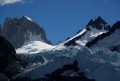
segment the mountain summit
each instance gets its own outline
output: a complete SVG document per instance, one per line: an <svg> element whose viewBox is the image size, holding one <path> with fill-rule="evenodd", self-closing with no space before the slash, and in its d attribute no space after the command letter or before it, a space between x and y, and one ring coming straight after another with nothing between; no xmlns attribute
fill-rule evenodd
<svg viewBox="0 0 120 81"><path fill-rule="evenodd" d="M91 41L96 37L99 35L100 35L109 31L110 29L110 25L107 25L106 21L105 21L99 16L97 19L93 20L91 19L88 23L85 28L78 32L77 35L67 40L64 45L68 46L71 45L80 45L84 46L87 42Z"/></svg>
<svg viewBox="0 0 120 81"><path fill-rule="evenodd" d="M49 42L46 36L46 34L44 30L44 29L37 24L30 18L26 16L24 16L20 18L12 18L14 19L10 18L6 18L2 28L2 34L11 44L12 42L12 44L15 48L19 48L24 44L29 41L41 41L45 43L50 44L50 40Z"/></svg>
<svg viewBox="0 0 120 81"><path fill-rule="evenodd" d="M104 20L99 16L97 19L93 20L91 19L87 25L86 26L87 30L92 30L90 29L95 28L99 30L103 30L101 29L109 31L110 29L110 25L107 25L107 22Z"/></svg>

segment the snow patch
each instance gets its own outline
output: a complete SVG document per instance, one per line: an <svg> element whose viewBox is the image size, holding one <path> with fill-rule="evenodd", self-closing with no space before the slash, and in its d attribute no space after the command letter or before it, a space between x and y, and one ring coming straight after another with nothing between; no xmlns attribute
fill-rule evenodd
<svg viewBox="0 0 120 81"><path fill-rule="evenodd" d="M33 21L32 19L27 16L23 16L26 18L28 19L26 20Z"/></svg>
<svg viewBox="0 0 120 81"><path fill-rule="evenodd" d="M31 41L29 42L28 42L25 44L20 48L16 49L17 54L35 54L43 51L52 50L55 46L50 45L45 43L41 41Z"/></svg>

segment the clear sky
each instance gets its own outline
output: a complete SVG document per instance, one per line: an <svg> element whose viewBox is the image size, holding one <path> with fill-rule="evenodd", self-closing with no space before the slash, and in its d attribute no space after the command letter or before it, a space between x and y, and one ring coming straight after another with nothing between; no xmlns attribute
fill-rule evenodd
<svg viewBox="0 0 120 81"><path fill-rule="evenodd" d="M38 24L45 29L47 36L48 39L52 41L53 44L56 44L59 40L64 41L68 36L70 37L75 35L77 31L85 27L85 26L89 21L90 19L94 19L99 16L101 16L107 22L111 25L117 21L120 20L120 0L0 0L0 23L4 23L3 22L6 17L17 17L19 18L23 16L24 15L29 17Z"/></svg>

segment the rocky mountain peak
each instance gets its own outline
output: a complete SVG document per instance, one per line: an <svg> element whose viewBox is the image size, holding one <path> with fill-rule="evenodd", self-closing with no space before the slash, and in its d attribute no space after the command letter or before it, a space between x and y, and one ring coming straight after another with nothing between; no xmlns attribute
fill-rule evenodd
<svg viewBox="0 0 120 81"><path fill-rule="evenodd" d="M85 46L86 43L93 40L94 39L99 35L100 35L107 32L111 29L110 25L107 24L105 20L103 20L100 16L95 19L96 20L91 19L88 23L85 28L84 28L78 32L77 31L77 35L74 36L66 41L65 40L65 44L63 45L68 46L72 45L75 46Z"/></svg>
<svg viewBox="0 0 120 81"><path fill-rule="evenodd" d="M103 20L100 16L95 19L96 20L91 19L86 26L87 30L91 30L91 29L95 28L99 30L105 30L109 31L111 27L110 28L110 24L109 26L105 20Z"/></svg>
<svg viewBox="0 0 120 81"><path fill-rule="evenodd" d="M38 40L46 43L50 43L50 41L48 41L46 35L45 30L33 21L32 20L32 19L26 16L24 16L20 18L14 17L16 18L9 18L7 17L3 25L2 30L3 33L2 34L11 44L12 42L12 44L15 48L19 48L20 47L27 41L31 41L35 40L39 41Z"/></svg>
<svg viewBox="0 0 120 81"><path fill-rule="evenodd" d="M92 18L88 23L87 26L93 26L94 22Z"/></svg>
<svg viewBox="0 0 120 81"><path fill-rule="evenodd" d="M99 18L98 16L96 20L95 18L95 22L98 24L102 23L103 24L107 24L107 22L106 21L102 19L103 18L99 16Z"/></svg>

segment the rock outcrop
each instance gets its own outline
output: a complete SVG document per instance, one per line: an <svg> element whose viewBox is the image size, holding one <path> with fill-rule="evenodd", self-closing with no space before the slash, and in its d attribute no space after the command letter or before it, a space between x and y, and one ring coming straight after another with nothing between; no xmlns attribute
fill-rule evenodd
<svg viewBox="0 0 120 81"><path fill-rule="evenodd" d="M50 45L50 41L47 40L45 30L29 18L25 16L21 17L23 18L12 18L14 19L10 18L6 18L6 19L3 25L2 30L2 35L16 48L18 48L22 46L26 41L33 40L40 40L46 43L49 43Z"/></svg>
<svg viewBox="0 0 120 81"><path fill-rule="evenodd" d="M2 78L7 77L9 78L15 74L20 73L22 66L20 66L18 60L15 50L12 45L12 44L9 43L4 37L0 36L0 72L1 76L5 76Z"/></svg>

